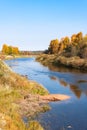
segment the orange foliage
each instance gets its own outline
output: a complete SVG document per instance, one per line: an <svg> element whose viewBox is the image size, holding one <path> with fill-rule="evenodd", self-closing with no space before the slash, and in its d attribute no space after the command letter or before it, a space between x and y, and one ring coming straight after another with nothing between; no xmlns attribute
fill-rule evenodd
<svg viewBox="0 0 87 130"><path fill-rule="evenodd" d="M9 46L5 44L4 44L2 48L2 53L5 54L10 54L8 55L15 54L19 54L19 51L18 47L15 47Z"/></svg>
<svg viewBox="0 0 87 130"><path fill-rule="evenodd" d="M2 52L8 54L8 47L5 43L2 48Z"/></svg>
<svg viewBox="0 0 87 130"><path fill-rule="evenodd" d="M79 34L75 34L71 36L71 41L73 45L78 45L79 41L80 43L83 38L83 36L82 32L77 33Z"/></svg>
<svg viewBox="0 0 87 130"><path fill-rule="evenodd" d="M52 55L53 54L58 52L58 46L59 42L57 38L56 40L52 40L50 43L49 47L49 51Z"/></svg>
<svg viewBox="0 0 87 130"><path fill-rule="evenodd" d="M82 32L78 32L80 33L74 34L70 37L72 38L70 40L68 36L67 38L67 36L63 38L59 41L56 39L57 40L52 40L50 43L48 50L49 53L52 54L61 54L67 50L67 51L70 50L68 51L72 50L73 47L78 47L79 50L80 47L82 43L83 45L84 41L86 45L87 43L87 34L84 38ZM77 48L76 49L77 51Z"/></svg>

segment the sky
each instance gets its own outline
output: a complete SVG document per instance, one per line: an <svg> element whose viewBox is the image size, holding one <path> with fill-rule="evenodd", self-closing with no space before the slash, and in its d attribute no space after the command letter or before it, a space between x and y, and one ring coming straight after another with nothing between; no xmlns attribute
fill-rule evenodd
<svg viewBox="0 0 87 130"><path fill-rule="evenodd" d="M83 35L87 34L87 0L0 0L0 51L4 43L8 45L15 46L16 46L21 50L27 50L31 51L38 50L43 50L47 49L49 45L51 40L55 39L59 39L59 41L62 37L69 36L69 37L73 34L80 32L80 31L83 32Z"/></svg>

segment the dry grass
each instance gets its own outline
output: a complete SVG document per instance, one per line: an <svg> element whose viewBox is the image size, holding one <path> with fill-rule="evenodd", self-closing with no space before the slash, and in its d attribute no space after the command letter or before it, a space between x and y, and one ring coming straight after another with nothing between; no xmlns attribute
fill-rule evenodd
<svg viewBox="0 0 87 130"><path fill-rule="evenodd" d="M69 67L72 68L84 70L87 70L87 59L81 59L81 58L76 56L72 57L68 57L55 55L51 55L43 54L44 55L40 55L35 59L40 62L44 65L49 66L51 65L60 66L68 67L69 69Z"/></svg>
<svg viewBox="0 0 87 130"><path fill-rule="evenodd" d="M19 101L23 101L26 94L27 96L29 93L34 94L38 94L43 95L48 94L48 91L44 89L41 85L37 84L36 82L30 81L26 78L12 72L10 68L0 60L0 129L3 130L37 130L38 127L38 130L43 130L43 128L36 122L31 122L29 126L27 128L23 121L19 113L20 109L20 105L18 103ZM34 102L34 100L31 101Z"/></svg>

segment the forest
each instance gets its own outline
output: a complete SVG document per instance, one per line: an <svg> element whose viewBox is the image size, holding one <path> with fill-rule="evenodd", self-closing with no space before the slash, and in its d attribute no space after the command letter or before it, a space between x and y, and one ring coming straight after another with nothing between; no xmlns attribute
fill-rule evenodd
<svg viewBox="0 0 87 130"><path fill-rule="evenodd" d="M62 56L69 57L77 56L81 58L87 58L87 35L83 36L83 34L84 33L80 32L76 34L74 34L70 37L72 38L67 37L67 36L63 38L62 37L60 41L57 39L51 41L49 47L47 48L49 49L45 51L45 53L52 54L57 54Z"/></svg>
<svg viewBox="0 0 87 130"><path fill-rule="evenodd" d="M18 47L9 46L6 44L4 44L1 51L3 55L4 54L11 55L13 54L17 54L15 55L19 54L19 50Z"/></svg>

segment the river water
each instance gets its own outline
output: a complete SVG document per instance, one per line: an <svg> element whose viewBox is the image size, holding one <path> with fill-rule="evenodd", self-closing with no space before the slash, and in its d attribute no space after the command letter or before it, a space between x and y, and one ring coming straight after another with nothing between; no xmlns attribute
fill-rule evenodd
<svg viewBox="0 0 87 130"><path fill-rule="evenodd" d="M70 96L72 97L68 100L64 101L52 102L48 104L51 106L51 110L48 111L44 113L40 113L35 119L36 119L41 123L45 130L87 130L87 73L74 70L70 70L65 68L56 68L52 66L49 67L51 68L46 67L35 61L35 58L19 58L17 59L9 60L5 61L15 72L20 74L23 75L27 75L28 78L32 80L34 80L43 85L44 85L45 89L46 87L50 93L61 94L65 94Z"/></svg>

